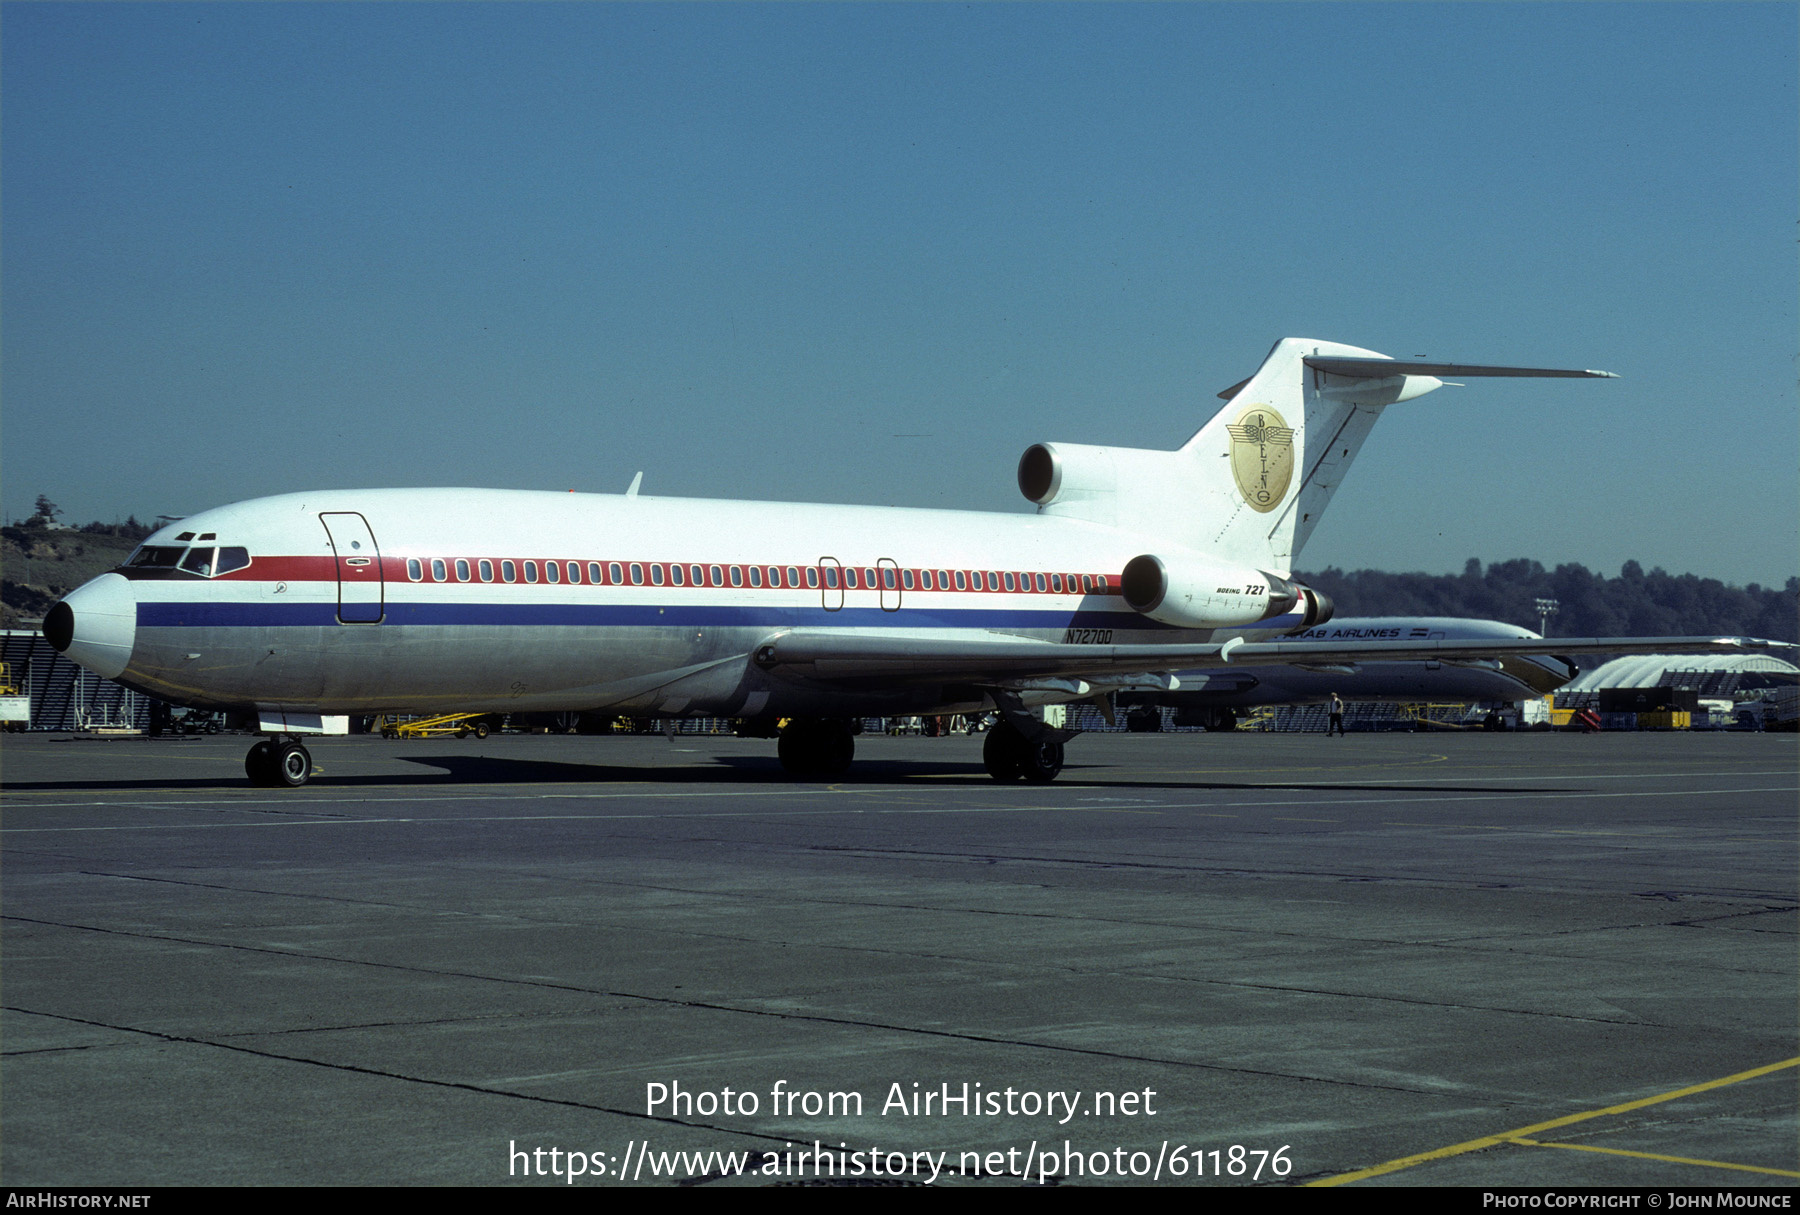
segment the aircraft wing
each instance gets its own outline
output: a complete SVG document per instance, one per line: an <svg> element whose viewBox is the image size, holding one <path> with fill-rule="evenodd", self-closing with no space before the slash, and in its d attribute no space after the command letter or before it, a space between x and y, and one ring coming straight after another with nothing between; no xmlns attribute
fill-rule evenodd
<svg viewBox="0 0 1800 1215"><path fill-rule="evenodd" d="M1671 653L1737 653L1798 649L1791 643L1736 637L1584 638L1332 642L1300 641L1249 642L1237 637L1221 643L1158 645L1074 645L1005 637L965 639L921 638L796 630L769 637L752 652L753 661L761 668L805 678L852 681L873 678L911 682L946 680L982 683L1189 669L1301 664L1316 665L1406 661L1446 661L1496 659L1520 655Z"/></svg>

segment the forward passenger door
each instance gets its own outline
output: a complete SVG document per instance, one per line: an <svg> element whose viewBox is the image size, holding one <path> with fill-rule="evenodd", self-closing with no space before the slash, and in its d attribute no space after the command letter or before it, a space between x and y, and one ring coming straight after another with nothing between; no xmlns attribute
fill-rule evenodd
<svg viewBox="0 0 1800 1215"><path fill-rule="evenodd" d="M320 514L320 518L335 553L338 585L338 620L343 623L380 623L384 614L384 587L379 550L369 524L359 512L329 512Z"/></svg>

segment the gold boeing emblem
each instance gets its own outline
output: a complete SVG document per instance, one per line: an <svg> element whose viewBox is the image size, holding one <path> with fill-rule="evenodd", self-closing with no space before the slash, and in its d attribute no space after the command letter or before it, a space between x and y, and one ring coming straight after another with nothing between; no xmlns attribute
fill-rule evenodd
<svg viewBox="0 0 1800 1215"><path fill-rule="evenodd" d="M1230 452L1232 472L1241 495L1252 508L1267 513L1280 504L1290 483L1294 462L1293 431L1277 411L1265 405L1251 405L1227 428L1231 437Z"/></svg>

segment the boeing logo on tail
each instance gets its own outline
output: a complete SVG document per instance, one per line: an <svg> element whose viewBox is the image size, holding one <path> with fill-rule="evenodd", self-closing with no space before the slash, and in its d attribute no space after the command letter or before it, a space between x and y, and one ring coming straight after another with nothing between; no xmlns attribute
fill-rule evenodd
<svg viewBox="0 0 1800 1215"><path fill-rule="evenodd" d="M347 714L568 710L745 718L781 730L778 755L792 774L841 773L854 753L849 721L859 716L1000 712L983 757L996 779L1052 780L1069 734L1045 726L1035 708L1128 690L1165 693L1179 684L1170 672L1242 664L1499 657L1542 650L1542 641L1282 641L1331 618L1330 600L1292 579L1292 564L1383 408L1436 389L1439 374L1603 377L1608 373L1400 362L1350 346L1292 338L1279 342L1221 412L1174 452L1045 443L1027 449L1017 474L1035 515L458 489L331 491L281 495L203 511L154 533L125 565L75 590L45 617L50 643L92 671L173 703L237 710L264 735L245 762L256 783L301 785L312 771L303 736L344 731ZM1644 640L1557 641L1558 653L1646 648ZM1684 650L1731 643L1681 638Z"/></svg>
<svg viewBox="0 0 1800 1215"><path fill-rule="evenodd" d="M1267 512L1279 505L1291 480L1293 464L1293 429L1286 426L1279 413L1266 406L1251 406L1240 414L1239 421L1227 428L1232 438L1231 463L1237 486L1245 501L1258 511Z"/></svg>

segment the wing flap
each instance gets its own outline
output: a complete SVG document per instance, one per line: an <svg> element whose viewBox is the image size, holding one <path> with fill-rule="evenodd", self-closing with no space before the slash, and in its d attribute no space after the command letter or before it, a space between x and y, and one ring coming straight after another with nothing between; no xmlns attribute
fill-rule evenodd
<svg viewBox="0 0 1800 1215"><path fill-rule="evenodd" d="M1598 654L1675 654L1738 653L1800 648L1788 643L1741 637L1694 636L1646 638L1526 638L1489 640L1371 641L1332 643L1310 642L1247 642L1229 655L1231 665L1341 664L1404 661L1442 661L1498 659L1512 656Z"/></svg>
<svg viewBox="0 0 1800 1215"><path fill-rule="evenodd" d="M1479 660L1534 655L1748 652L1800 648L1788 643L1737 637L1598 638L1337 642L1296 641L1250 642L1233 639L1223 643L1107 646L1066 644L1011 638L954 638L811 632L800 630L771 636L753 651L753 661L763 669L830 681L878 678L917 682L937 680L988 681L1104 676L1110 673L1278 665L1343 665L1380 662Z"/></svg>

